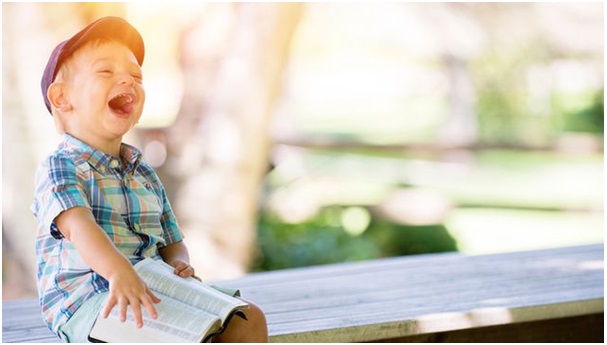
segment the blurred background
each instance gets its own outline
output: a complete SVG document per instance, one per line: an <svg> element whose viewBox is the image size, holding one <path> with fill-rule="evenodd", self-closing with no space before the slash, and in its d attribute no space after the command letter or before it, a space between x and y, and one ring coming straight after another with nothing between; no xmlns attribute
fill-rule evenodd
<svg viewBox="0 0 607 345"><path fill-rule="evenodd" d="M178 217L197 272L206 279L230 279L249 272L413 254L453 251L469 254L492 253L603 242L604 3L274 3L117 2L111 3L2 3L2 267L3 299L36 297L34 240L37 226L30 211L35 167L60 141L39 89L42 70L54 46L100 16L115 15L127 18L141 33L147 46L143 68L147 99L142 121L124 140L143 149L145 160L157 169Z"/></svg>

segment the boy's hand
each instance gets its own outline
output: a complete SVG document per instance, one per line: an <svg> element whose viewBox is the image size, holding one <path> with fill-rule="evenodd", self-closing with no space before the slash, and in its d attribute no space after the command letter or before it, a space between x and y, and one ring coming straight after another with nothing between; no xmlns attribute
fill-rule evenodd
<svg viewBox="0 0 607 345"><path fill-rule="evenodd" d="M190 266L189 261L189 256L187 248L183 241L178 241L170 244L166 246L159 249L159 252L165 262L174 267L174 273L180 277L185 278L192 277L200 281L202 280L195 275L194 268Z"/></svg>
<svg viewBox="0 0 607 345"><path fill-rule="evenodd" d="M120 307L120 318L121 322L126 321L127 307L130 305L133 311L137 327L141 328L143 325L141 306L145 307L149 315L155 319L157 314L154 304L160 302L160 298L156 297L134 270L130 267L132 269L121 272L117 272L108 279L110 288L109 296L102 315L106 319L114 306Z"/></svg>
<svg viewBox="0 0 607 345"><path fill-rule="evenodd" d="M174 267L174 273L179 276L183 278L193 277L194 278L200 281L201 279L196 276L195 277L195 272L194 268L187 263L187 262L177 259L169 263L170 265Z"/></svg>

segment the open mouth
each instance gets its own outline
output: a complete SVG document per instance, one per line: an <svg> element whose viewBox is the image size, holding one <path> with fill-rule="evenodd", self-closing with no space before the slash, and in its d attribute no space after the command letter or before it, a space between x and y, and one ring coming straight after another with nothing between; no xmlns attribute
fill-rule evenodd
<svg viewBox="0 0 607 345"><path fill-rule="evenodd" d="M128 93L124 93L116 96L111 99L108 103L108 105L113 112L117 114L122 116L126 116L130 114L133 110L135 103L136 99L134 95Z"/></svg>

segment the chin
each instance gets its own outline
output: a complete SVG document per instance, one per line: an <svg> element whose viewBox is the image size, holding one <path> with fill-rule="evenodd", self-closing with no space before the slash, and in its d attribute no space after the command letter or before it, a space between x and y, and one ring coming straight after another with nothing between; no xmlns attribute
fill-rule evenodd
<svg viewBox="0 0 607 345"><path fill-rule="evenodd" d="M136 110L127 113L116 111L109 109L110 118L111 118L116 122L122 122L131 123L130 127L134 126L138 121L141 116L142 111Z"/></svg>
<svg viewBox="0 0 607 345"><path fill-rule="evenodd" d="M116 135L121 136L125 135L128 131L134 127L137 122L137 121L130 119L127 120L129 121L123 121L125 120L119 121L110 121L110 122L106 124L106 129L107 128L109 132L113 133Z"/></svg>

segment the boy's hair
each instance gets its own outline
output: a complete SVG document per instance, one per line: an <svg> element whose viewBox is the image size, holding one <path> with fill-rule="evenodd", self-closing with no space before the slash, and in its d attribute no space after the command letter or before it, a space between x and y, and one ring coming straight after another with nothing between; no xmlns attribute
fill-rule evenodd
<svg viewBox="0 0 607 345"><path fill-rule="evenodd" d="M42 77L41 84L43 98L48 111L52 114L50 101L47 96L48 89L55 79L60 69L67 60L73 55L76 50L93 41L97 41L101 42L115 40L123 43L132 51L141 67L144 57L144 45L142 37L136 29L123 19L118 17L104 17L93 22L80 31L69 39L62 42L55 47L47 63Z"/></svg>

